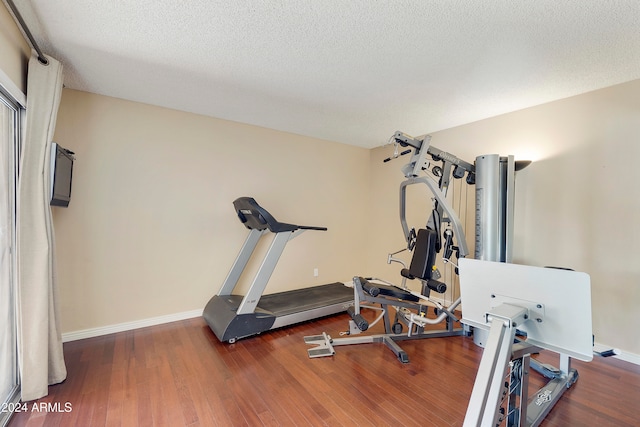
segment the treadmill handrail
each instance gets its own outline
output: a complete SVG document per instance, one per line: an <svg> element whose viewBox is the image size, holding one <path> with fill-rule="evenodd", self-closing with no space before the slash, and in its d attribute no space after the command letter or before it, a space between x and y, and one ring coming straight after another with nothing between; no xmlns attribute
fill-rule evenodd
<svg viewBox="0 0 640 427"><path fill-rule="evenodd" d="M306 230L326 231L327 227L306 226L287 223L282 223L276 220L268 211L258 204L254 198L250 197L240 197L233 202L237 214L240 221L244 224L246 228L250 229L264 230L268 228L271 232L276 233L294 231L299 229Z"/></svg>
<svg viewBox="0 0 640 427"><path fill-rule="evenodd" d="M308 226L299 226L297 227L301 230L311 230L322 231L326 231L328 230L327 227Z"/></svg>

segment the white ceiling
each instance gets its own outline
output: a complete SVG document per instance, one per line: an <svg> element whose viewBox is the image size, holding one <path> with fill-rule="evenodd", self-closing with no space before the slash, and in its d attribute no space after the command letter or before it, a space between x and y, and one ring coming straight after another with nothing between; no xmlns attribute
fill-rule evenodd
<svg viewBox="0 0 640 427"><path fill-rule="evenodd" d="M382 146L397 129L417 136L640 78L640 1L634 0L165 0L15 0L44 51L64 63L66 87L366 147Z"/></svg>

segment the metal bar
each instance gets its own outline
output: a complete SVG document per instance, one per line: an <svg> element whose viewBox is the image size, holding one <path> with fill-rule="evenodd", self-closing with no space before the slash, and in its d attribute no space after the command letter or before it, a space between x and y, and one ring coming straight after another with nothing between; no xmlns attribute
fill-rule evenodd
<svg viewBox="0 0 640 427"><path fill-rule="evenodd" d="M463 427L473 427L488 426L493 421L499 400L499 391L508 363L512 337L513 333L507 333L516 330L510 329L501 319L494 319L491 324L488 340L484 350L465 417ZM488 419L489 423L484 421Z"/></svg>
<svg viewBox="0 0 640 427"><path fill-rule="evenodd" d="M233 291L256 247L260 238L265 231L254 229L252 229L246 239L239 253L222 286L217 294L219 296L226 296L231 295L232 291Z"/></svg>
<svg viewBox="0 0 640 427"><path fill-rule="evenodd" d="M475 254L474 258L489 261L504 261L500 259L502 244L500 240L500 209L502 197L500 185L500 176L499 172L500 160L500 156L496 154L478 156L476 159L476 229Z"/></svg>
<svg viewBox="0 0 640 427"><path fill-rule="evenodd" d="M472 172L475 171L475 166L458 158L452 154L443 151L433 146L429 146L428 153L432 155L438 157L442 160L461 167L468 172Z"/></svg>
<svg viewBox="0 0 640 427"><path fill-rule="evenodd" d="M274 238L247 292L239 306L237 311L237 315L253 313L264 291L282 253L293 232L289 231L285 232L276 233Z"/></svg>
<svg viewBox="0 0 640 427"><path fill-rule="evenodd" d="M38 60L44 65L48 65L49 61L44 54L37 43L17 8L12 0L6 0L6 4L8 5L16 20L18 24L21 28L28 39L31 45L38 54Z"/></svg>
<svg viewBox="0 0 640 427"><path fill-rule="evenodd" d="M564 375L550 381L534 395L530 397L527 407L527 426L531 427L535 427L539 426L568 388L568 377Z"/></svg>
<svg viewBox="0 0 640 427"><path fill-rule="evenodd" d="M515 195L515 163L513 154L501 159L502 168L507 168L504 172L504 179L507 181L503 184L503 188L505 199L503 205L503 209L505 209L505 215L503 227L504 239L504 253L502 254L505 262L510 263L512 260L514 231L514 217Z"/></svg>
<svg viewBox="0 0 640 427"><path fill-rule="evenodd" d="M485 315L491 323L488 339L482 357L472 392L463 427L486 427L499 425L503 416L499 411L502 403L502 397L506 395L504 381L511 355L517 325L527 318L528 310L522 307L506 304L500 304Z"/></svg>
<svg viewBox="0 0 640 427"><path fill-rule="evenodd" d="M468 255L469 251L468 250L464 231L460 220L450 204L446 199L446 197L439 189L433 181L427 178L423 178L422 180L430 189L436 199L447 214L455 231L459 250L459 258L463 258Z"/></svg>
<svg viewBox="0 0 640 427"><path fill-rule="evenodd" d="M435 198L447 214L453 226L459 249L459 257L463 258L469 253L463 228L460 220L442 192L434 181L427 176L410 178L402 182L400 186L400 216L402 228L406 238L408 238L409 234L408 226L406 220L406 211L403 206L406 200L406 187L418 183L422 183L428 186Z"/></svg>

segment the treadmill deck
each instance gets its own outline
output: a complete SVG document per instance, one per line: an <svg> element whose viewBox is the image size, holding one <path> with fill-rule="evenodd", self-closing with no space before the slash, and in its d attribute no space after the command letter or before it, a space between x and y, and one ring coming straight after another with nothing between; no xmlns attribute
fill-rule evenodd
<svg viewBox="0 0 640 427"><path fill-rule="evenodd" d="M272 294L262 295L253 313L237 314L238 309L244 297L240 295L213 296L203 311L203 316L220 341L234 342L238 339L258 334L265 331L299 323L327 316L345 312L349 306L353 305L354 299L353 290L342 283L337 282L329 284Z"/></svg>
<svg viewBox="0 0 640 427"><path fill-rule="evenodd" d="M329 284L294 290L271 294L263 295L258 302L258 307L272 313L278 317L311 310L318 308L340 304L347 304L344 309L353 302L353 290L342 283L338 282Z"/></svg>

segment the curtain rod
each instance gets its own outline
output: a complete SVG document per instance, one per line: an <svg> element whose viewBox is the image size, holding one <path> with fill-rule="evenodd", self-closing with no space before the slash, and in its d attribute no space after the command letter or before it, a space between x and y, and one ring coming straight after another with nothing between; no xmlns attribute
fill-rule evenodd
<svg viewBox="0 0 640 427"><path fill-rule="evenodd" d="M35 40L32 34L28 28L20 13L12 0L5 0L6 3L10 8L17 22L25 35L29 40L32 46L37 53L39 62L47 66L49 62L44 54Z"/></svg>

